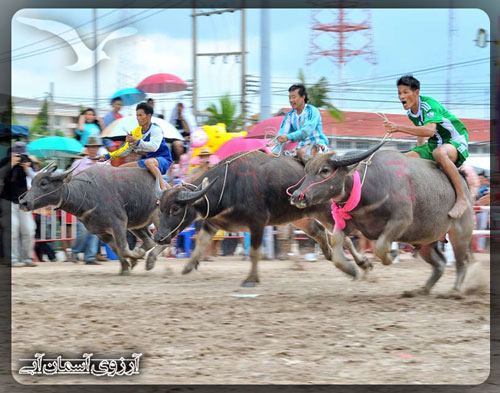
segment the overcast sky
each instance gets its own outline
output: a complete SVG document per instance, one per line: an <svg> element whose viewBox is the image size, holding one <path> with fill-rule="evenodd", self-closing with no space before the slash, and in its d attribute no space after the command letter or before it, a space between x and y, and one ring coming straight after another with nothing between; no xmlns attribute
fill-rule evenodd
<svg viewBox="0 0 500 393"><path fill-rule="evenodd" d="M405 113L397 98L396 78L406 73L413 73L421 82L421 94L435 97L459 117L489 119L490 49L477 47L474 42L478 28L489 30L489 18L483 11L476 9L453 10L453 39L449 41L449 11L445 9L363 10L346 10L346 19L352 23L360 23L371 16L374 66L362 56L352 57L344 66L340 74L338 65L326 56L306 66L311 48L311 11L306 9L284 10L270 10L272 103L273 112L282 107L289 107L287 87L296 82L299 69L305 70L307 82L314 82L324 75L332 87L331 102L342 110L399 113ZM120 26L136 28L135 35L110 41L103 48L110 58L98 63L100 109L109 109L109 97L120 88L133 87L150 74L162 72L174 74L187 81L192 78L192 18L190 9L99 9L97 13L98 42ZM92 49L93 14L91 9L22 9L13 17L12 25L12 95L42 99L49 90L49 82L54 82L56 101L94 107L93 70L71 71L65 68L77 61L74 52L61 38L20 22L17 17L53 20L74 27ZM199 109L203 109L227 91L238 102L240 91L240 65L236 57L221 58L200 57L198 61ZM198 52L240 51L241 12L198 18ZM247 73L253 81L260 81L260 10L247 10ZM159 108L169 114L176 101L182 97L181 92L151 96L157 99ZM346 45L348 49L359 49L369 42L364 32L348 34ZM324 50L337 48L337 36L323 33L315 42ZM315 17L323 23L333 24L337 19L337 10L323 10ZM258 92L249 92L250 113L258 113L260 98ZM1 53L0 61L4 61L9 54ZM131 107L124 111L133 113Z"/></svg>

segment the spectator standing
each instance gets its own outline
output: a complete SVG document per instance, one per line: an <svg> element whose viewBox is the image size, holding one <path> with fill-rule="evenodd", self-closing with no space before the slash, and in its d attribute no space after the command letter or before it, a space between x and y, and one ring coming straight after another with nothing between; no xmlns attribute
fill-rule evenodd
<svg viewBox="0 0 500 393"><path fill-rule="evenodd" d="M4 255L6 258L11 257L11 266L16 267L30 266L29 267L37 266L33 261L36 227L33 216L31 212L24 211L19 208L18 198L28 190L27 185L27 180L30 169L31 162L28 156L25 142L17 141L12 147L9 156L0 162L0 178L4 178L4 186L1 194L2 204L2 219Z"/></svg>
<svg viewBox="0 0 500 393"><path fill-rule="evenodd" d="M188 112L182 102L178 102L172 110L169 120L171 124L175 126L179 131L183 137L182 141L176 139L168 142L172 142L172 157L174 162L178 163L181 155L189 151L190 135L192 131L196 128L196 123L193 116Z"/></svg>
<svg viewBox="0 0 500 393"><path fill-rule="evenodd" d="M80 139L80 143L86 147L88 138L92 136L98 138L100 137L100 134L104 127L101 119L96 115L95 111L91 108L88 108L83 111L79 117L78 123L77 127L75 131L77 135Z"/></svg>
<svg viewBox="0 0 500 393"><path fill-rule="evenodd" d="M103 121L103 129L107 127L116 120L123 118L123 116L120 112L123 106L123 100L119 97L114 97L111 102L112 110L106 113L103 118L102 123ZM103 138L102 141L104 145L107 149L115 147L112 140L108 138Z"/></svg>
<svg viewBox="0 0 500 393"><path fill-rule="evenodd" d="M120 110L121 110L123 106L123 102L121 98L119 97L114 97L111 102L112 110L106 113L103 118L103 123L104 127L106 127L112 123L114 121L119 119L123 117L124 116L120 114Z"/></svg>
<svg viewBox="0 0 500 393"><path fill-rule="evenodd" d="M153 98L148 98L146 102L149 105L153 108L153 117L157 117L161 116L155 111L155 103Z"/></svg>
<svg viewBox="0 0 500 393"><path fill-rule="evenodd" d="M82 222L78 219L77 226L77 233L75 241L73 245L71 259L74 262L78 262L78 253L85 253L85 264L90 265L99 265L100 263L95 259L98 252L99 244L99 240L97 236L87 231ZM97 154L99 149L102 145L98 138L93 136L88 138L88 142L85 146L87 150L87 155L83 158L75 161L71 166L76 168L73 172L74 175L83 171L92 166L97 164Z"/></svg>

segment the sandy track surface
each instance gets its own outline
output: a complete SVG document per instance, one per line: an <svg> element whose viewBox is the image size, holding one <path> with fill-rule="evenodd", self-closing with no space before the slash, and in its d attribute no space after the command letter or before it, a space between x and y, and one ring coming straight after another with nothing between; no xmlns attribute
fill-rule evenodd
<svg viewBox="0 0 500 393"><path fill-rule="evenodd" d="M471 295L458 300L438 297L452 289L456 268L449 266L429 297L401 298L402 291L420 287L430 275L430 266L406 253L398 264L386 267L377 262L366 280L352 281L325 260L302 263L303 269L295 269L294 261L261 261L260 266L260 285L249 289L238 286L249 272L249 263L238 257L220 257L216 262L201 262L199 270L187 275L180 274L186 259L160 258L154 270L145 272L142 260L129 277L118 276L119 262L113 261L97 266L68 263L41 263L37 268L12 268L12 368L16 379L23 383L219 384L479 384L489 375L490 325L489 292ZM62 376L18 376L20 358L32 358L36 352L80 358L85 351L99 358L126 356L134 352L142 353L139 375L128 377ZM481 255L481 270L489 276L489 255ZM234 297L242 294L258 294L258 297Z"/></svg>

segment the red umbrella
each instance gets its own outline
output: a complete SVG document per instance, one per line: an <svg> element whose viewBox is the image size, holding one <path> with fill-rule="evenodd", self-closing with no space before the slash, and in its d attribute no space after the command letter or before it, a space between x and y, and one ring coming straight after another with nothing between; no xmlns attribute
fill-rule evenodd
<svg viewBox="0 0 500 393"><path fill-rule="evenodd" d="M233 138L223 144L219 148L216 152L216 154L221 160L235 153L248 151L256 149L263 151L269 154L272 152L266 145L268 142L264 139L252 139L245 137L236 137L238 138Z"/></svg>
<svg viewBox="0 0 500 393"><path fill-rule="evenodd" d="M247 137L254 138L263 138L267 136L268 139L270 139L277 135L281 124L285 116L276 116L278 117L273 117L262 121L256 124L256 125L249 129Z"/></svg>
<svg viewBox="0 0 500 393"><path fill-rule="evenodd" d="M146 78L136 86L136 88L145 92L152 93L164 93L175 92L187 89L187 84L181 79L174 75L165 73L160 73L151 75Z"/></svg>

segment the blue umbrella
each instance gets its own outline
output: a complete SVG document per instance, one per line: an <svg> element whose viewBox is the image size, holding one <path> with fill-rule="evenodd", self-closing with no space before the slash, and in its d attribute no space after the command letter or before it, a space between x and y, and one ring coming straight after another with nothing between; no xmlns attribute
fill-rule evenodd
<svg viewBox="0 0 500 393"><path fill-rule="evenodd" d="M122 100L124 105L127 106L135 104L139 102L143 101L146 95L144 92L138 89L134 88L126 88L119 90L116 92L111 96L111 101L112 99L120 97Z"/></svg>
<svg viewBox="0 0 500 393"><path fill-rule="evenodd" d="M53 158L70 157L78 154L82 152L83 148L82 144L75 139L66 137L56 136L50 136L37 139L27 145L28 154L41 158Z"/></svg>

